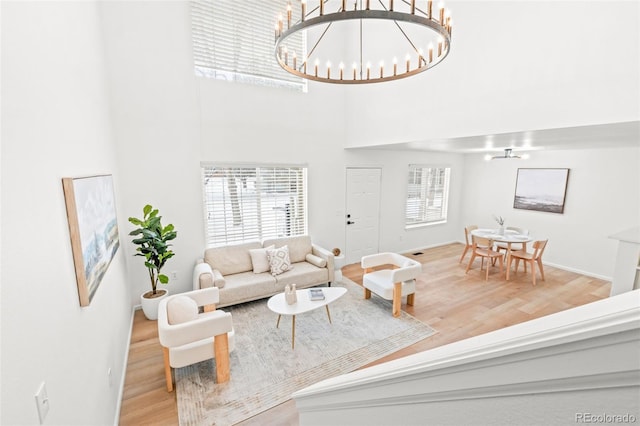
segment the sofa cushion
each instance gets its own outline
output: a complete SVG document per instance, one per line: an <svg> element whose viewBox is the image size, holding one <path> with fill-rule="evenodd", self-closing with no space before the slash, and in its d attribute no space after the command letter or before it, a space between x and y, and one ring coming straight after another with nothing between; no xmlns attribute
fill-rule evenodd
<svg viewBox="0 0 640 426"><path fill-rule="evenodd" d="M279 248L269 249L267 251L271 274L275 276L287 271L291 268L291 263L289 253L288 246L284 246Z"/></svg>
<svg viewBox="0 0 640 426"><path fill-rule="evenodd" d="M176 296L167 302L167 317L169 324L173 325L182 323L196 319L198 316L198 307L196 302L191 298L187 296Z"/></svg>
<svg viewBox="0 0 640 426"><path fill-rule="evenodd" d="M290 259L292 263L302 262L305 261L306 255L312 252L312 245L310 236L306 235L301 236L287 237L281 238L263 240L263 246L266 247L273 244L276 248L288 246Z"/></svg>
<svg viewBox="0 0 640 426"><path fill-rule="evenodd" d="M327 268L319 268L307 262L300 262L292 265L292 269L274 277L277 281L276 288L277 291L283 291L285 286L290 285L295 283L298 289L314 286L328 282L329 272Z"/></svg>
<svg viewBox="0 0 640 426"><path fill-rule="evenodd" d="M205 251L204 259L212 268L220 271L223 276L254 270L250 257L249 250L263 247L258 241L247 243L210 248Z"/></svg>
<svg viewBox="0 0 640 426"><path fill-rule="evenodd" d="M220 307L244 302L270 296L276 293L276 279L269 273L255 274L251 271L232 275L226 277L227 284L224 289L220 291L220 300L217 306Z"/></svg>
<svg viewBox="0 0 640 426"><path fill-rule="evenodd" d="M270 271L270 265L267 250L274 249L274 245L264 248L250 249L249 251L253 267L253 272L257 274Z"/></svg>

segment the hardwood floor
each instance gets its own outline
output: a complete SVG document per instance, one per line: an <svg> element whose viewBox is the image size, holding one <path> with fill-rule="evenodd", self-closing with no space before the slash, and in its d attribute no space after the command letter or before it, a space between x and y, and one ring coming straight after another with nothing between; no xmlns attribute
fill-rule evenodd
<svg viewBox="0 0 640 426"><path fill-rule="evenodd" d="M484 272L480 272L480 260L476 260L469 273L464 274L470 254L459 264L459 259L464 246L459 243L423 250L421 254L405 254L423 263L423 274L418 281L414 307L403 304L402 309L436 329L437 334L371 364L376 364L464 339L605 298L611 289L609 282L546 266L545 281L538 280L536 287L532 285L530 272L511 273L510 282L505 281L497 267L491 269L488 281L484 281ZM178 419L175 392L167 393L164 379L162 351L158 341L156 321L147 321L141 311L136 311L134 321L120 419L120 425L177 425ZM245 425L298 425L298 416L294 401L291 400L240 424ZM358 263L342 268L345 277L361 284L363 272Z"/></svg>

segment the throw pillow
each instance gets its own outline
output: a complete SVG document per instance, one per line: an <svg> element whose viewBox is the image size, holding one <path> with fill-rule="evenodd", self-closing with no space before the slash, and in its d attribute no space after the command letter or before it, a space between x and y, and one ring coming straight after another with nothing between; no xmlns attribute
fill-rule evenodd
<svg viewBox="0 0 640 426"><path fill-rule="evenodd" d="M253 268L253 272L257 274L270 271L270 265L267 253L267 251L275 247L272 245L265 248L254 249L250 249L249 252L251 259Z"/></svg>
<svg viewBox="0 0 640 426"><path fill-rule="evenodd" d="M327 262L326 260L318 256L316 256L312 254L307 254L306 257L306 261L316 266L316 267L323 268L326 266Z"/></svg>
<svg viewBox="0 0 640 426"><path fill-rule="evenodd" d="M196 319L198 315L198 307L196 302L188 296L176 296L167 303L167 312L169 324L173 325L182 323Z"/></svg>
<svg viewBox="0 0 640 426"><path fill-rule="evenodd" d="M276 249L271 249L267 250L271 274L275 276L285 272L291 269L291 264L289 254L288 246L284 246Z"/></svg>

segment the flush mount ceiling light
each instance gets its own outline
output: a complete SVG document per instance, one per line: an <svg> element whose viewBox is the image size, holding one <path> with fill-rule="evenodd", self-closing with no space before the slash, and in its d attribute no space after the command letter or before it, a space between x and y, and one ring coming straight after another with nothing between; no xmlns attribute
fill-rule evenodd
<svg viewBox="0 0 640 426"><path fill-rule="evenodd" d="M391 81L415 75L432 68L443 60L450 51L452 24L450 13L441 4L435 9L431 0L384 0L308 0L288 0L285 15L280 15L275 26L275 56L280 66L290 73L303 78L320 82L344 84L361 84ZM304 31L308 31L309 37L314 36L309 52L298 52L287 42ZM351 70L345 69L345 64L351 63Z"/></svg>
<svg viewBox="0 0 640 426"><path fill-rule="evenodd" d="M503 159L514 159L527 158L526 154L522 156L517 155L513 154L512 149L510 148L506 148L503 155L495 156L486 155L485 158L486 160Z"/></svg>

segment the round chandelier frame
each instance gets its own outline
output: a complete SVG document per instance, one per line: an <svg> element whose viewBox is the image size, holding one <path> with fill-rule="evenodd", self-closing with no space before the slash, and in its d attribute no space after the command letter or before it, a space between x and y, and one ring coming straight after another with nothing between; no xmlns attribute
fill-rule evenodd
<svg viewBox="0 0 640 426"><path fill-rule="evenodd" d="M275 56L278 63L284 70L299 77L319 82L339 84L365 84L392 81L416 75L432 68L444 60L450 51L452 28L451 16L440 3L438 16L432 13L433 9L432 0L425 0L426 12L416 6L416 0L403 0L399 2L410 6L410 12L394 11L394 0L388 0L388 8L381 0L377 0L383 9L371 9L369 0L355 0L354 10L347 10L347 0L342 0L342 7L335 13L324 13L326 0L318 0L320 5L306 14L306 0L301 0L301 18L296 22L292 22L292 12L291 1L288 2L285 18L280 16L275 26ZM333 23L352 20L366 21L371 20L381 20L392 21L409 43L417 57L417 61L411 61L408 54L404 66L400 65L394 57L393 67L385 69L382 62L379 69L372 69L370 64L364 65L362 55L362 30L360 34L360 64L354 63L352 72L347 72L341 62L337 72L332 72L329 62L324 73L320 72L317 58L315 64L308 64L310 57ZM296 53L290 54L284 44L287 39L309 28L326 24L324 31L311 50L302 58L297 58ZM426 53L419 49L402 28L400 23L414 24L434 32L438 37L437 45L430 45Z"/></svg>

